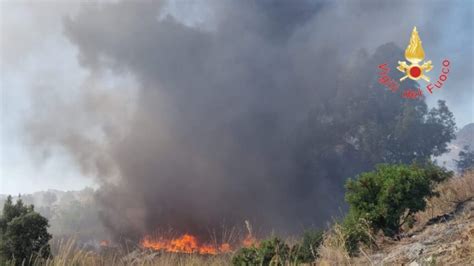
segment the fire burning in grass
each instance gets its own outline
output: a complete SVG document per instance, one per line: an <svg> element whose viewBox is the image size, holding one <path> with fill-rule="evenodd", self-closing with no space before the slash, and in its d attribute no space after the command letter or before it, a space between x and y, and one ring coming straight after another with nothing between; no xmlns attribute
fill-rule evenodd
<svg viewBox="0 0 474 266"><path fill-rule="evenodd" d="M240 242L240 244L235 244L236 242L232 241L232 237L226 238L228 241L222 241L221 245L200 242L197 237L187 233L176 238L160 237L153 237L150 235L145 235L140 242L141 247L158 251L163 251L173 253L185 253L189 254L194 253L206 255L214 255L232 252L234 248L242 246L245 247L257 246L259 244L257 239L253 235L252 228L249 221L245 221L247 232L246 236ZM229 244L234 242L234 245Z"/></svg>
<svg viewBox="0 0 474 266"><path fill-rule="evenodd" d="M99 244L101 247L108 247L110 243L108 240L101 240Z"/></svg>
<svg viewBox="0 0 474 266"><path fill-rule="evenodd" d="M189 234L185 234L177 238L169 239L160 238L158 239L154 239L150 236L145 236L141 242L141 246L145 248L175 253L194 253L210 255L215 255L223 253L227 253L232 251L230 244L226 243L219 245L215 245L203 243L200 243L196 237Z"/></svg>
<svg viewBox="0 0 474 266"><path fill-rule="evenodd" d="M245 247L249 247L258 245L258 243L257 239L250 234L248 235L243 239L242 244Z"/></svg>

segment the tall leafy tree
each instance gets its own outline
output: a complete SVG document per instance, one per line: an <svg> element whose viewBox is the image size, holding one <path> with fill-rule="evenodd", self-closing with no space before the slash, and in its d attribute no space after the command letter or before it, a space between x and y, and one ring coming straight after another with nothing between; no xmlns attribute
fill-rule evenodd
<svg viewBox="0 0 474 266"><path fill-rule="evenodd" d="M344 194L340 185L348 177L374 169L375 165L383 163L392 164L410 164L414 162L422 163L429 162L433 156L438 156L448 151L448 143L455 138L456 126L454 116L444 101L439 101L433 108L429 108L423 98L414 100L401 98L400 94L406 89L420 87L416 82L405 80L397 92L391 92L377 81L377 74L371 71L366 71L367 75L361 74L361 70L376 70L376 66L382 62L388 62L393 66L404 52L391 43L379 48L372 57L362 52L356 60L357 64L356 69L349 67L343 69L339 80L336 81L331 95L321 95L321 101L317 102L306 120L298 131L295 160L300 172L296 175L297 181L292 183L299 195L309 194L313 192L315 187L327 186L319 194L331 191L328 197ZM399 78L396 70L391 74L394 79Z"/></svg>
<svg viewBox="0 0 474 266"><path fill-rule="evenodd" d="M51 237L47 230L48 224L48 220L35 211L33 205L25 206L20 198L14 205L11 196L8 196L3 209L3 213L0 219L0 262L5 263L5 261L12 260L17 264L29 265L38 258L46 258L51 255L50 250L49 241Z"/></svg>

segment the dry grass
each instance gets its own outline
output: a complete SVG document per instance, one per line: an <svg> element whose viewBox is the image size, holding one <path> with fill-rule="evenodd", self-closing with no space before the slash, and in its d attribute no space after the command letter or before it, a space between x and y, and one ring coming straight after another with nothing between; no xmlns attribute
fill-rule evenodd
<svg viewBox="0 0 474 266"><path fill-rule="evenodd" d="M60 243L55 256L47 260L37 260L33 265L39 266L88 265L92 266L113 265L201 265L230 265L232 254L213 256L206 256L195 254L181 254L154 252L143 250L137 248L131 251L127 250L112 249L99 252L82 250L76 246L74 238ZM359 258L351 258L345 247L346 237L340 224L336 222L325 234L323 242L319 249L319 257L314 265L369 265L378 264L375 255L385 257L389 255L390 250L404 248L404 241L376 241L380 244L378 250L371 250L367 247L361 247ZM429 236L431 228L425 229L426 223L434 217L453 212L460 203L474 199L474 170L462 176L455 177L439 185L436 190L440 195L427 200L427 207L425 211L416 214L416 224L412 231L418 230L417 234L424 231ZM454 240L442 253L447 257L464 258L462 262L474 262L474 224L468 223L466 229L459 238ZM469 217L459 217L463 221L472 221L472 213L461 214L461 216L468 215ZM441 243L436 249L444 249ZM452 260L444 257L439 261ZM471 261L469 256L473 257Z"/></svg>
<svg viewBox="0 0 474 266"><path fill-rule="evenodd" d="M335 223L329 231L325 233L323 241L319 249L319 254L320 258L315 262L319 265L350 265L351 260L348 252L345 247L345 243L347 238L343 231L341 226L339 223Z"/></svg>
<svg viewBox="0 0 474 266"><path fill-rule="evenodd" d="M158 265L229 265L230 258L222 255L216 256L205 256L193 254L156 253L142 252L133 252L127 256L122 257L117 255L106 256L91 252L76 251L69 256L65 256L59 255L45 261L37 261L34 265L60 266L73 265L88 265L92 266L121 265L135 265L139 266Z"/></svg>
<svg viewBox="0 0 474 266"><path fill-rule="evenodd" d="M371 250L367 247L361 247L359 257L350 257L344 245L346 238L340 224L334 223L331 229L325 234L323 242L319 250L320 258L316 261L316 265L375 265L380 264L380 260L389 255L391 251L403 248L407 241L395 241L379 236L376 240L378 246L377 250ZM424 229L428 221L433 218L454 212L459 204L470 200L474 200L474 170L461 176L454 177L438 185L435 191L439 192L439 197L433 197L427 201L427 207L425 211L417 213L415 226L411 231L419 233ZM446 258L437 258L440 262L458 261L462 263L469 262L474 262L474 224L470 223L473 213L471 212L456 213L457 219L453 226L459 227L459 224L467 224L467 230L460 235L453 235L450 244L445 246L441 243L435 247L433 254L445 254ZM425 232L428 238L434 232L431 228ZM442 236L444 232L435 232ZM444 230L442 226L437 230ZM412 240L417 242L417 238Z"/></svg>
<svg viewBox="0 0 474 266"><path fill-rule="evenodd" d="M415 216L417 223L415 228L423 226L431 219L438 216L446 214L454 210L458 204L474 198L474 171L470 171L461 176L456 176L441 184L437 187L436 191L439 192L439 197L433 197L428 200L425 211L417 213Z"/></svg>
<svg viewBox="0 0 474 266"><path fill-rule="evenodd" d="M130 252L123 250L116 249L104 250L100 252L92 251L86 251L77 247L75 240L72 238L62 242L59 245L57 253L54 257L46 260L40 259L35 260L31 265L37 266L67 266L71 265L80 266L108 266L112 265L116 266L127 265L141 266L162 265L193 266L208 265L213 266L230 265L231 254L223 254L214 256L210 255L208 256L196 254L183 254L159 252L154 252L137 249ZM6 265L16 265L13 261ZM31 264L25 262L24 265L29 265Z"/></svg>

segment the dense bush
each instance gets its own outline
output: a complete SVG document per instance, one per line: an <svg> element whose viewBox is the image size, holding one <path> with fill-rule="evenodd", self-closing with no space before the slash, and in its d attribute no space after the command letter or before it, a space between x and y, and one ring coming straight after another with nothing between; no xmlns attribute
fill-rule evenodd
<svg viewBox="0 0 474 266"><path fill-rule="evenodd" d="M260 259L261 265L283 265L285 261L289 260L289 248L287 244L279 238L275 237L268 240L265 240L260 243L257 251L257 255Z"/></svg>
<svg viewBox="0 0 474 266"><path fill-rule="evenodd" d="M346 216L343 221L341 225L342 233L344 236L344 240L345 250L351 255L357 254L360 243L370 247L375 245L372 235L370 227L367 221L354 213L350 211Z"/></svg>
<svg viewBox="0 0 474 266"><path fill-rule="evenodd" d="M256 246L242 248L236 253L232 259L233 265L283 265L289 260L289 249L288 245L283 242L280 238L275 237L270 239L262 241Z"/></svg>
<svg viewBox="0 0 474 266"><path fill-rule="evenodd" d="M233 265L282 265L306 263L310 263L316 261L318 249L322 242L323 236L323 232L318 230L308 230L303 235L302 241L291 248L279 238L275 237L261 242L257 245L250 247L246 247L242 248L236 252L232 259Z"/></svg>
<svg viewBox="0 0 474 266"><path fill-rule="evenodd" d="M48 258L50 255L50 247L48 243L52 236L47 232L48 220L33 210L33 205L25 206L20 198L14 205L10 195L4 204L3 213L0 219L0 263L6 263L6 261L12 261L16 264L28 265L38 258Z"/></svg>
<svg viewBox="0 0 474 266"><path fill-rule="evenodd" d="M313 230L308 230L304 232L303 237L301 242L293 246L290 251L290 258L291 262L300 263L307 263L314 262L318 255L318 249L322 242L323 238L323 231L317 230L311 229Z"/></svg>
<svg viewBox="0 0 474 266"><path fill-rule="evenodd" d="M260 260L258 257L257 248L253 246L251 247L244 247L240 249L236 252L232 258L232 264L238 266L255 265L259 265Z"/></svg>
<svg viewBox="0 0 474 266"><path fill-rule="evenodd" d="M381 165L377 166L375 171L364 173L360 175L354 180L348 180L346 184L346 199L350 206L349 214L346 223L348 227L353 226L361 219L367 221L374 233L381 231L388 236L394 237L399 234L402 226L407 222L413 219L413 214L426 208L426 199L436 194L433 190L435 185L453 175L444 169L431 164L422 166L414 164L412 165Z"/></svg>

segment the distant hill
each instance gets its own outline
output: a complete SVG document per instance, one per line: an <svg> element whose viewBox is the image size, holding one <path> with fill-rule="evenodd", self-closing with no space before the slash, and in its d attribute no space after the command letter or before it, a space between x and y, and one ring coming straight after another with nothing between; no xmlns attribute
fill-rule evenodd
<svg viewBox="0 0 474 266"><path fill-rule="evenodd" d="M457 144L461 146L468 145L472 147L470 148L474 148L474 123L470 123L461 129L457 134L457 138L455 142Z"/></svg>
<svg viewBox="0 0 474 266"><path fill-rule="evenodd" d="M456 138L453 142L448 145L450 150L451 151L441 156L436 158L438 164L442 165L451 170L456 170L455 161L453 160L457 160L459 152L463 149L464 146L470 146L471 149L474 149L474 123L470 123L464 127L456 133Z"/></svg>

